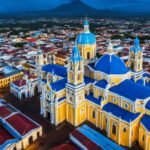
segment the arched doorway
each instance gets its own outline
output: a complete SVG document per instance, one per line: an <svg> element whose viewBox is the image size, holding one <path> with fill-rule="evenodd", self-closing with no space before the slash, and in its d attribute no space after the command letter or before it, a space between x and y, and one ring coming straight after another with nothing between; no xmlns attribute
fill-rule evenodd
<svg viewBox="0 0 150 150"><path fill-rule="evenodd" d="M32 144L33 143L33 139L32 135L29 139L29 144Z"/></svg>
<svg viewBox="0 0 150 150"><path fill-rule="evenodd" d="M90 59L90 52L87 52L87 59Z"/></svg>

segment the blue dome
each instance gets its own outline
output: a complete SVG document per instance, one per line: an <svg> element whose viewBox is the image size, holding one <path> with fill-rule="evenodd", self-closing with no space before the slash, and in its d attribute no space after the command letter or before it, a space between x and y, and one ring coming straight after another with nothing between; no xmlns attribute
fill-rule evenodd
<svg viewBox="0 0 150 150"><path fill-rule="evenodd" d="M111 55L107 54L103 56L102 56L95 65L95 69L98 71L105 72L103 73L110 74L125 74L129 71L128 70L124 62L120 58L115 55Z"/></svg>
<svg viewBox="0 0 150 150"><path fill-rule="evenodd" d="M94 35L95 34L89 33L83 33L85 32L82 33L78 35L76 40L77 44L96 44L96 39Z"/></svg>

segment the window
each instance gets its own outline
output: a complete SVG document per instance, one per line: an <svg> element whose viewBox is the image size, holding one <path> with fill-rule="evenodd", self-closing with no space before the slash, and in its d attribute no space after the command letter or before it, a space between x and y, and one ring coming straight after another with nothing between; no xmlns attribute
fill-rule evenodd
<svg viewBox="0 0 150 150"><path fill-rule="evenodd" d="M128 104L125 103L124 106L126 108L128 108Z"/></svg>
<svg viewBox="0 0 150 150"><path fill-rule="evenodd" d="M143 134L142 140L144 141L145 140L145 136Z"/></svg>
<svg viewBox="0 0 150 150"><path fill-rule="evenodd" d="M92 114L93 119L95 119L95 111L93 111Z"/></svg>
<svg viewBox="0 0 150 150"><path fill-rule="evenodd" d="M124 132L126 132L126 128L124 126L123 131Z"/></svg>
<svg viewBox="0 0 150 150"><path fill-rule="evenodd" d="M70 97L70 101L72 102L72 97Z"/></svg>
<svg viewBox="0 0 150 150"><path fill-rule="evenodd" d="M84 111L84 110L83 107L80 111L81 115Z"/></svg>
<svg viewBox="0 0 150 150"><path fill-rule="evenodd" d="M116 125L113 125L112 128L112 132L115 136L116 134Z"/></svg>
<svg viewBox="0 0 150 150"><path fill-rule="evenodd" d="M112 99L115 104L117 101L117 100L118 99L114 98Z"/></svg>
<svg viewBox="0 0 150 150"><path fill-rule="evenodd" d="M78 80L80 80L80 75L78 75Z"/></svg>

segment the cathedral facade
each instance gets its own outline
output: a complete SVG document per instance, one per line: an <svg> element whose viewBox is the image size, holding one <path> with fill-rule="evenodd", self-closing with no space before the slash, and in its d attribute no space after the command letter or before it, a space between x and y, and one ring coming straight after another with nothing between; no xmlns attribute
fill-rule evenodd
<svg viewBox="0 0 150 150"><path fill-rule="evenodd" d="M140 42L138 38L134 39L134 44L130 51L128 63L128 66L124 63L122 59L113 53L113 45L109 42L107 50L107 54L103 55L99 60L96 60L96 41L94 35L89 30L89 25L86 19L84 26L84 32L79 35L76 40L76 44L72 50L72 54L68 61L67 67L60 66L55 64L50 64L44 65L41 69L41 79L42 93L40 98L41 108L41 115L49 119L50 122L56 126L65 121L66 121L75 126L78 126L86 121L93 123L97 127L106 132L108 138L123 146L130 147L136 142L139 142L139 145L146 150L150 150L150 91L149 74L144 72L142 68L143 59L142 56L142 49L140 46Z"/></svg>

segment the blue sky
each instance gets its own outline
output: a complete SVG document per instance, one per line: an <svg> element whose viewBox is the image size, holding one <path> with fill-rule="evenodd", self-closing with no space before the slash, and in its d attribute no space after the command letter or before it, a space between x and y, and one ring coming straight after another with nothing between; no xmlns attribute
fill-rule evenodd
<svg viewBox="0 0 150 150"><path fill-rule="evenodd" d="M0 12L4 12L19 11L24 11L41 10L45 10L54 8L65 3L68 3L73 0L0 0ZM127 11L129 10L136 11L149 11L150 13L150 0L80 0L83 2L95 8L100 9L123 9ZM76 0L75 0L73 1L78 1Z"/></svg>

